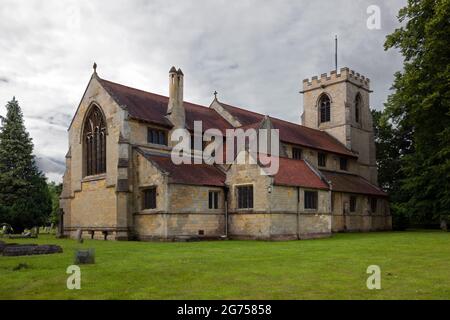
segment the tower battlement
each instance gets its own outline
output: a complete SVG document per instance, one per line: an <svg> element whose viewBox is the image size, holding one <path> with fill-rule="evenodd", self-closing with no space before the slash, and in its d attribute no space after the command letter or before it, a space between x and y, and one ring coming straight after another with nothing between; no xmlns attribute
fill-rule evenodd
<svg viewBox="0 0 450 320"><path fill-rule="evenodd" d="M335 69L328 74L324 73L319 76L314 76L310 79L303 79L303 91L306 91L320 87L324 87L338 82L345 81L349 81L356 85L370 91L370 79L346 67L340 69L340 73L337 73Z"/></svg>

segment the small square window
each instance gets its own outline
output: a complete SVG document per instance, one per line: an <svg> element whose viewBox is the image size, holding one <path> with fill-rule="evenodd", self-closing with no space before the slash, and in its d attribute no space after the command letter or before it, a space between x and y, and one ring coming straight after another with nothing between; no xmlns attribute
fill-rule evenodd
<svg viewBox="0 0 450 320"><path fill-rule="evenodd" d="M305 191L304 194L305 199L304 202L304 208L307 209L317 209L318 195L317 191Z"/></svg>
<svg viewBox="0 0 450 320"><path fill-rule="evenodd" d="M143 192L143 209L155 209L156 207L156 187L154 187L152 188L144 189Z"/></svg>
<svg viewBox="0 0 450 320"><path fill-rule="evenodd" d="M302 149L298 148L293 148L292 151L292 158L294 159L301 160L302 158Z"/></svg>
<svg viewBox="0 0 450 320"><path fill-rule="evenodd" d="M318 153L318 166L322 167L326 167L326 154L322 153Z"/></svg>
<svg viewBox="0 0 450 320"><path fill-rule="evenodd" d="M166 132L163 130L159 130L151 128L148 128L147 135L147 142L149 143L163 145L167 145Z"/></svg>
<svg viewBox="0 0 450 320"><path fill-rule="evenodd" d="M342 170L347 171L348 169L348 162L347 158L340 158L340 170Z"/></svg>
<svg viewBox="0 0 450 320"><path fill-rule="evenodd" d="M209 202L208 200L209 209L218 209L218 204L219 192L217 191L209 191Z"/></svg>

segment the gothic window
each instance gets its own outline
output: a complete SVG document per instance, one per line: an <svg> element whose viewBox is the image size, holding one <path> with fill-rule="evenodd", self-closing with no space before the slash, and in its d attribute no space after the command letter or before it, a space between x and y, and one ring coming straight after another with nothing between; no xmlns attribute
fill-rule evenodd
<svg viewBox="0 0 450 320"><path fill-rule="evenodd" d="M84 125L83 139L84 149L84 153L85 175L87 176L99 174L106 172L106 123L101 111L97 106L93 106L90 110L86 118Z"/></svg>
<svg viewBox="0 0 450 320"><path fill-rule="evenodd" d="M362 102L361 99L361 95L358 93L355 99L355 120L358 124L360 121L361 106Z"/></svg>
<svg viewBox="0 0 450 320"><path fill-rule="evenodd" d="M325 94L320 98L319 102L320 118L320 123L329 122L331 117L330 111L331 113L330 106L330 98L328 97L329 96Z"/></svg>

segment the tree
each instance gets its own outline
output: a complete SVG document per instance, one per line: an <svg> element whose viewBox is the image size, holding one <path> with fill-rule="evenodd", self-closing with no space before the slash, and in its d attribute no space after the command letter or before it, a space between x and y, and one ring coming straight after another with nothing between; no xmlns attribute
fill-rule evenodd
<svg viewBox="0 0 450 320"><path fill-rule="evenodd" d="M392 125L387 116L386 112L372 110L373 123L376 148L376 154L378 173L378 181L381 188L389 194L390 200L390 209L393 220L393 228L397 230L405 230L410 224L410 217L409 213L401 204L409 199L409 195L401 189L401 183L404 178L401 165L403 157L412 152L411 138Z"/></svg>
<svg viewBox="0 0 450 320"><path fill-rule="evenodd" d="M46 181L42 173L38 170L33 153L33 146L32 141L24 125L23 116L17 100L14 98L6 104L7 111L7 115L2 121L2 125L0 129L0 221L3 223L10 223L16 232L28 228L41 225L46 221L51 211L51 200Z"/></svg>
<svg viewBox="0 0 450 320"><path fill-rule="evenodd" d="M60 206L59 205L59 198L62 191L62 185L61 183L57 184L55 182L52 182L48 183L48 188L51 196L52 204L52 211L48 222L53 224L56 225L59 220L59 216L58 214Z"/></svg>
<svg viewBox="0 0 450 320"><path fill-rule="evenodd" d="M404 57L404 70L396 73L393 88L395 92L390 96L386 105L386 113L396 128L411 137L412 152L403 156L401 160L401 171L404 178L401 182L401 190L410 197L400 203L402 208L411 213L416 220L425 223L444 221L448 220L450 215L450 49L450 0L409 0L407 6L399 11L399 20L403 25L386 38L385 49L398 48Z"/></svg>

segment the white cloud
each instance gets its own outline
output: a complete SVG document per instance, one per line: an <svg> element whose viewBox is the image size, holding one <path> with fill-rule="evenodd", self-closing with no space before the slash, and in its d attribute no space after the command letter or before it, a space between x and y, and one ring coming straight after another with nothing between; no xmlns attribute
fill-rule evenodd
<svg viewBox="0 0 450 320"><path fill-rule="evenodd" d="M298 93L303 79L332 70L334 66L334 35L339 34L339 66L348 66L371 78L373 107L381 108L392 82L394 72L401 68L401 57L394 52L383 52L384 37L397 26L396 15L400 7L405 5L406 0L382 1L261 1L255 0L233 1L218 0L164 1L74 1L3 0L0 9L0 104L5 105L15 94L21 105L38 155L63 160L67 149L67 125L77 106L92 71L91 66L96 60L100 77L157 93L167 94L167 72L171 65L181 66L185 74L185 99L208 106L214 90L218 91L220 100L293 121L299 121L301 97ZM367 7L374 3L381 7L382 30L368 30L366 26ZM0 115L6 111L1 107Z"/></svg>

